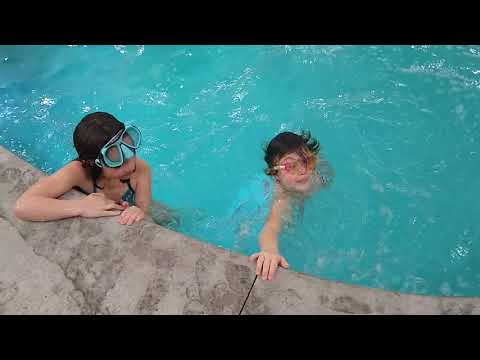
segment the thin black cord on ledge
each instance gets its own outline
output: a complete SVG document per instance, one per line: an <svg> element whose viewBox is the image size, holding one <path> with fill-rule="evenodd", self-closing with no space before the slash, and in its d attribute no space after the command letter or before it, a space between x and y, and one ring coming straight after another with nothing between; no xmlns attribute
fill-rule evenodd
<svg viewBox="0 0 480 360"><path fill-rule="evenodd" d="M241 309L238 315L242 315L241 314L248 299L255 283L257 279L257 275L256 275L254 280L247 295L247 297L246 297Z"/></svg>

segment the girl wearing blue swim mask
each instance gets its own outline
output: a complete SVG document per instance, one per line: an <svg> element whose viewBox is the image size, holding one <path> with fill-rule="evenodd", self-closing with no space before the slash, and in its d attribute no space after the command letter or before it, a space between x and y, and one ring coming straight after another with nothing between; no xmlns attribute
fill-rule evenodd
<svg viewBox="0 0 480 360"><path fill-rule="evenodd" d="M119 215L119 223L130 225L143 219L148 215L151 203L151 175L149 166L145 161L137 157L136 152L141 143L141 131L133 125L127 126L108 113L96 112L85 116L75 128L73 136L74 145L79 157L50 176L43 178L31 187L17 200L14 212L19 219L34 221L49 221L79 216L88 218ZM80 200L65 200L57 198L72 189L76 189L88 195Z"/></svg>

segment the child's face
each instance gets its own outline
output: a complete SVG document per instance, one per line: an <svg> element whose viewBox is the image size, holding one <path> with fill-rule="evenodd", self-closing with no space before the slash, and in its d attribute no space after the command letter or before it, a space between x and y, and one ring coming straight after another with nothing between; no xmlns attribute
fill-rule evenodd
<svg viewBox="0 0 480 360"><path fill-rule="evenodd" d="M134 156L129 159L124 161L121 167L115 168L103 167L102 170L103 175L107 178L116 179L128 179L132 175L136 168L136 156ZM115 151L118 149L114 149Z"/></svg>
<svg viewBox="0 0 480 360"><path fill-rule="evenodd" d="M282 187L289 191L302 192L300 193L308 192L312 187L311 179L315 169L316 163L316 156L308 151L301 154L295 153L290 153L283 156L278 162L276 166L277 170L277 174L276 177Z"/></svg>
<svg viewBox="0 0 480 360"><path fill-rule="evenodd" d="M104 167L103 169L103 173L105 177L109 178L128 179L135 170L136 160L136 156L134 156L129 159L123 162L122 166L116 168ZM119 153L119 147L110 147L106 154L110 159L114 161L118 161L121 157ZM123 142L127 144L132 144L132 138L126 133L123 138Z"/></svg>

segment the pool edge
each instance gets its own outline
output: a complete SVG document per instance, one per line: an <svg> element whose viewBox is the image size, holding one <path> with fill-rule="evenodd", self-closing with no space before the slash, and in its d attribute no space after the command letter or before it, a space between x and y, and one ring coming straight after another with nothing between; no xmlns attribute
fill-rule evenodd
<svg viewBox="0 0 480 360"><path fill-rule="evenodd" d="M480 297L439 297L407 294L346 284L322 279L288 270L281 269L273 282L267 282L257 279L247 300L248 291L254 280L254 267L247 257L174 232L155 224L143 223L130 227L120 226L111 218L89 219L68 219L57 222L37 223L26 222L16 219L11 210L17 197L44 174L0 145L0 215L4 227L11 226L8 233L15 237L18 253L11 253L11 259L31 259L41 271L48 271L47 281L39 288L28 282L28 271L15 282L0 278L0 295L11 300L0 308L0 313L50 313L161 314L238 314L244 302L243 314L480 314ZM74 198L81 195L72 190L64 198ZM13 272L15 264L2 264ZM42 291L46 292L41 301L37 293ZM58 241L62 237L66 243ZM51 299L51 307L46 299Z"/></svg>

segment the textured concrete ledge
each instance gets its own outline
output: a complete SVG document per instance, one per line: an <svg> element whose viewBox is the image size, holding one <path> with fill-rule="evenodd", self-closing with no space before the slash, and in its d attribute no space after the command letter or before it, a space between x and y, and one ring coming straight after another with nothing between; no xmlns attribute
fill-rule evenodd
<svg viewBox="0 0 480 360"><path fill-rule="evenodd" d="M324 280L302 274L289 271L281 271L274 282L266 282L257 280L243 310L242 314L344 314L476 314L480 314L480 298L454 297L437 297L403 294Z"/></svg>
<svg viewBox="0 0 480 360"><path fill-rule="evenodd" d="M0 149L0 314L33 314L54 313L77 314L238 314L254 278L253 268L245 257L189 238L152 223L144 222L130 226L123 226L117 223L117 218L84 219L78 218L49 222L25 222L14 217L11 210L18 196L29 186L38 180L43 174L4 149ZM84 195L72 190L62 198L76 198Z"/></svg>
<svg viewBox="0 0 480 360"><path fill-rule="evenodd" d="M78 218L52 222L25 222L15 218L11 211L17 197L44 174L0 146L0 314L238 314L245 301L242 314L480 314L480 298L432 297L401 294L331 282L289 271L280 270L274 282L255 281L254 267L245 257L187 237L149 222L128 226L119 225L114 218L86 219ZM61 198L76 198L83 196L73 190ZM252 284L253 289L247 297Z"/></svg>

